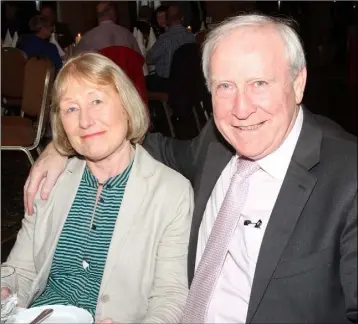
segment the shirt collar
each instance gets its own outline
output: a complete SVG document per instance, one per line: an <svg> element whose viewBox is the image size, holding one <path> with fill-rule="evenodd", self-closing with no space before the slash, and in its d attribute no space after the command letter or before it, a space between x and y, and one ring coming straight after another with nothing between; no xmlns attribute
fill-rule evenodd
<svg viewBox="0 0 358 324"><path fill-rule="evenodd" d="M100 24L113 24L115 23L111 20L103 20L105 21L101 21Z"/></svg>
<svg viewBox="0 0 358 324"><path fill-rule="evenodd" d="M261 159L257 161L262 169L273 177L279 180L283 181L285 176L293 154L295 148L302 128L303 120L303 113L301 105L293 127L288 135L280 147L270 154Z"/></svg>

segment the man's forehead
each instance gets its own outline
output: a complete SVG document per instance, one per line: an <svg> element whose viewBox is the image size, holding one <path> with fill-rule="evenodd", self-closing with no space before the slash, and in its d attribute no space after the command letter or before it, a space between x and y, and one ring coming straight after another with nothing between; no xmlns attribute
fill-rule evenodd
<svg viewBox="0 0 358 324"><path fill-rule="evenodd" d="M225 47L234 47L250 46L248 47L258 46L262 44L268 44L271 48L274 42L276 46L280 43L283 44L283 41L278 31L274 26L270 25L250 25L246 26L243 26L232 30L222 37L218 42L216 48Z"/></svg>
<svg viewBox="0 0 358 324"><path fill-rule="evenodd" d="M285 60L286 54L286 48L282 38L277 31L273 30L265 29L260 30L256 29L243 27L233 32L219 40L213 52L212 53L210 61L218 61L223 62L233 60L237 61L242 58L255 60L254 59L260 60L265 58L269 61L275 58L279 58Z"/></svg>

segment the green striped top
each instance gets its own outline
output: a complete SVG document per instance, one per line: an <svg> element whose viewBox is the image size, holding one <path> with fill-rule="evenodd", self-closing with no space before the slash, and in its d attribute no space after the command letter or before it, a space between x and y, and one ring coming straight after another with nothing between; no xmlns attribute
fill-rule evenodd
<svg viewBox="0 0 358 324"><path fill-rule="evenodd" d="M34 301L31 307L43 305L52 305L56 304L77 306L86 309L94 316L99 292L109 247L126 186L133 161L122 173L106 181L98 201L94 217L92 228L90 229L91 218L94 210L98 186L98 181L89 170L87 165L83 173L80 185L58 241L45 291Z"/></svg>

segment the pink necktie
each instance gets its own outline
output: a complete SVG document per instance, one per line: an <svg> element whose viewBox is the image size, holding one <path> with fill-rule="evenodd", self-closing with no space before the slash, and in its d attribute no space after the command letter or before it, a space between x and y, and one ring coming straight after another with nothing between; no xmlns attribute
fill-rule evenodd
<svg viewBox="0 0 358 324"><path fill-rule="evenodd" d="M237 171L232 178L230 185L212 229L203 254L194 276L189 293L183 315L182 323L205 323L207 313L214 289L221 272L228 250L230 242L236 229L239 218L246 199L249 185L249 177L259 169L259 165L254 161L239 157Z"/></svg>

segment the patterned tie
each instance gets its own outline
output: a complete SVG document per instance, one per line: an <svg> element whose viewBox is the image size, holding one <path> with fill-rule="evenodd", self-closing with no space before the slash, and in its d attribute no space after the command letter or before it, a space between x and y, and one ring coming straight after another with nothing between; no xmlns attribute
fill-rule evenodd
<svg viewBox="0 0 358 324"><path fill-rule="evenodd" d="M194 276L189 293L183 315L182 323L205 323L207 313L214 289L221 272L228 250L230 242L236 229L239 218L246 199L249 185L249 177L259 169L259 165L254 161L239 157L237 170L231 180L230 185L212 229L200 262Z"/></svg>

